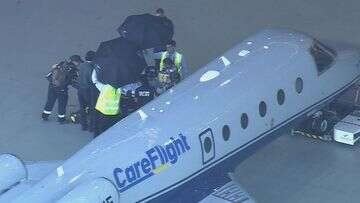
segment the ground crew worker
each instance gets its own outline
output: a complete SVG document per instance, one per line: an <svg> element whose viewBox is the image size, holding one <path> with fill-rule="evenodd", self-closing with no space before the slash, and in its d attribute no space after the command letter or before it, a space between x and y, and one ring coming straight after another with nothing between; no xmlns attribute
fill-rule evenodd
<svg viewBox="0 0 360 203"><path fill-rule="evenodd" d="M156 88L156 94L159 95L163 93L175 85L180 81L180 76L174 63L170 58L166 58L163 63L165 67L158 73L158 84Z"/></svg>
<svg viewBox="0 0 360 203"><path fill-rule="evenodd" d="M60 62L59 64L55 64L52 69L46 76L49 81L47 100L42 114L42 118L45 122L50 115L56 101L58 101L58 122L62 125L65 121L66 106L68 99L68 86L71 85L76 86L76 66L82 62L81 57L77 55L70 56L70 62L64 61Z"/></svg>
<svg viewBox="0 0 360 203"><path fill-rule="evenodd" d="M120 106L121 106L120 102L121 98L121 88L115 88L110 85L104 84L98 80L98 73L101 68L95 64L95 68L92 72L92 81L99 93L97 99L95 107L94 120L94 137L96 137L119 121L121 118L121 110Z"/></svg>
<svg viewBox="0 0 360 203"><path fill-rule="evenodd" d="M89 125L88 124L88 116L90 121L91 122L92 122L93 110L91 103L91 96L92 88L94 88L95 87L92 81L92 72L94 69L94 65L92 62L95 55L95 51L88 51L86 54L85 58L85 62L79 65L79 81L78 98L80 109L79 114L80 112L80 122L82 130L88 130ZM91 126L94 126L90 123L90 131L93 130Z"/></svg>
<svg viewBox="0 0 360 203"><path fill-rule="evenodd" d="M161 17L166 17L165 12L163 8L158 8L156 11L155 15Z"/></svg>
<svg viewBox="0 0 360 203"><path fill-rule="evenodd" d="M166 45L166 51L162 52L153 53L151 57L154 59L160 59L159 70L160 71L164 70L165 68L165 59L167 58L171 59L174 63L178 72L180 79L184 79L188 74L188 69L184 56L176 51L176 42L173 40Z"/></svg>

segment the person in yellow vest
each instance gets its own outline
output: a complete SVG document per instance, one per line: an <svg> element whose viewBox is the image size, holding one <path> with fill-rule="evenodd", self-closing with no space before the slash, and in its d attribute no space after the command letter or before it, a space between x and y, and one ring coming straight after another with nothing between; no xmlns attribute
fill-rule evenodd
<svg viewBox="0 0 360 203"><path fill-rule="evenodd" d="M184 56L180 53L176 51L176 42L173 40L171 40L166 46L166 50L167 51L154 53L150 56L154 59L156 59L160 60L159 67L159 71L161 71L166 68L165 59L171 59L174 63L178 72L180 79L182 79L186 78L189 72L188 69Z"/></svg>
<svg viewBox="0 0 360 203"><path fill-rule="evenodd" d="M101 113L107 116L116 116L120 114L121 113L120 109L121 89L119 88L115 88L110 85L104 85L100 92L100 94L96 104L95 109L97 110Z"/></svg>
<svg viewBox="0 0 360 203"><path fill-rule="evenodd" d="M104 84L99 81L97 75L96 69L94 69L92 73L92 81L100 93L97 99L95 107L96 113L94 121L94 137L99 135L106 130L118 122L122 118L121 109L121 88L116 88L108 84Z"/></svg>

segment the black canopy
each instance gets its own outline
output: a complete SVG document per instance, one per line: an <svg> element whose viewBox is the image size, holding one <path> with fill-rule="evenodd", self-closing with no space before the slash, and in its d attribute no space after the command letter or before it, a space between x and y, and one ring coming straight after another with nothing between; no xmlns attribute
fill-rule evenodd
<svg viewBox="0 0 360 203"><path fill-rule="evenodd" d="M144 59L138 52L137 46L133 43L121 37L106 41L101 43L96 52L95 61L101 68L98 77L100 81L106 84L109 84L117 88L125 85L131 83L139 81L141 73L146 66L146 63Z"/></svg>
<svg viewBox="0 0 360 203"><path fill-rule="evenodd" d="M160 17L149 14L144 14L140 15L134 15L128 16L122 24L118 29L119 34L130 41L134 42L141 49L145 49L157 47L161 47L165 45L172 39L174 33L174 29L173 24L167 17Z"/></svg>

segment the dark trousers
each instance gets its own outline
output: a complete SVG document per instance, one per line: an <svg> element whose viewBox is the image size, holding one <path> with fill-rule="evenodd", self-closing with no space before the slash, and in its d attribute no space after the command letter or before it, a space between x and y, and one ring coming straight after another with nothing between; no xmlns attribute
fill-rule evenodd
<svg viewBox="0 0 360 203"><path fill-rule="evenodd" d="M89 125L90 131L95 132L97 119L97 113L95 109L96 104L99 94L99 92L97 88L96 87L92 87L90 93L90 127Z"/></svg>
<svg viewBox="0 0 360 203"><path fill-rule="evenodd" d="M80 116L80 123L84 129L88 127L88 116L86 115L89 115L91 121L92 112L91 105L91 89L89 88L79 88L78 93L78 99L80 107L80 112L79 110ZM88 109L88 114L86 113L86 109Z"/></svg>
<svg viewBox="0 0 360 203"><path fill-rule="evenodd" d="M67 103L68 101L68 93L67 89L59 89L50 84L49 85L48 90L47 99L44 110L48 112L51 112L55 104L56 100L58 101L58 116L61 117L65 117Z"/></svg>
<svg viewBox="0 0 360 203"><path fill-rule="evenodd" d="M121 120L121 116L107 116L103 114L98 111L96 111L96 115L95 128L94 135L95 137L99 135L115 124L120 120Z"/></svg>

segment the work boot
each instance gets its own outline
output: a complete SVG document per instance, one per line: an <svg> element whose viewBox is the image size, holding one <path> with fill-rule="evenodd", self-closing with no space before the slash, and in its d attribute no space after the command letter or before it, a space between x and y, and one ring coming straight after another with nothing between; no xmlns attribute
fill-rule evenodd
<svg viewBox="0 0 360 203"><path fill-rule="evenodd" d="M66 120L65 117L58 117L58 121L60 124L64 124Z"/></svg>
<svg viewBox="0 0 360 203"><path fill-rule="evenodd" d="M41 116L43 120L44 121L48 121L49 117L50 114L47 114L43 112Z"/></svg>

